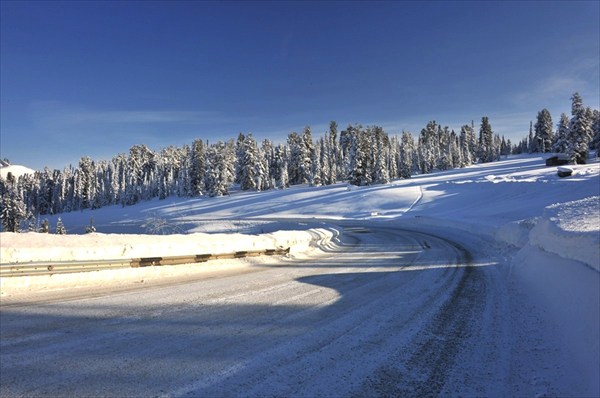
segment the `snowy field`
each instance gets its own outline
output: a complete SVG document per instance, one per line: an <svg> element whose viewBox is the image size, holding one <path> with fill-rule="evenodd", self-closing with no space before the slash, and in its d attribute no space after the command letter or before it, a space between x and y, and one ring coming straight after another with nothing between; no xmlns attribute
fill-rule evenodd
<svg viewBox="0 0 600 398"><path fill-rule="evenodd" d="M510 299L506 305L509 319L504 325L513 337L511 371L522 375L505 378L503 382L514 384L496 395L564 395L599 396L600 389L600 162L574 166L572 177L558 178L555 167L545 167L541 156L523 155L492 163L400 180L384 185L357 187L343 184L321 187L295 186L289 189L263 192L233 192L230 196L218 198L172 198L150 201L124 208L118 206L60 215L69 233L64 236L54 235L1 233L1 263L53 260L109 259L159 255L177 255L284 247L291 247L294 258L319 258L318 248L325 252L347 225L364 225L382 229L397 228L434 234L467 247L480 257L499 257L497 272ZM2 281L2 295L4 303L12 303L36 289L59 288L61 283L88 284L108 271L88 274L77 279L42 277L19 281L6 279ZM98 233L82 235L92 217ZM181 272L174 267L160 274ZM56 224L57 216L48 217L52 226ZM253 262L239 260L245 267ZM183 390L171 395L185 395ZM452 390L441 391L454 395Z"/></svg>

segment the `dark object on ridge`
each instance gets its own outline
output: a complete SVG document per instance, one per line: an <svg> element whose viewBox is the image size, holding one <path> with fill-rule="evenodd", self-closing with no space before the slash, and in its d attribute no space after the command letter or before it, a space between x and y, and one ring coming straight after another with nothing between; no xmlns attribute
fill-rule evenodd
<svg viewBox="0 0 600 398"><path fill-rule="evenodd" d="M569 160L567 156L563 154L558 155L547 158L546 160L546 166L558 166L565 165L569 163Z"/></svg>

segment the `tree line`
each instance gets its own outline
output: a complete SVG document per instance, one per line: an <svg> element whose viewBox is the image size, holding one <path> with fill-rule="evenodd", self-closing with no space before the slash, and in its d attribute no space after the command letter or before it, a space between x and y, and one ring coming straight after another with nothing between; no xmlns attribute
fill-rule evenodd
<svg viewBox="0 0 600 398"><path fill-rule="evenodd" d="M556 130L554 130L551 114L546 108L538 112L535 125L530 121L529 134L520 141L513 150L513 153L564 153L572 164L585 164L590 150L595 151L595 156L600 157L600 114L599 110L584 106L580 93L574 93L572 97L571 118L565 112L560 115Z"/></svg>
<svg viewBox="0 0 600 398"><path fill-rule="evenodd" d="M143 144L131 147L128 154L119 154L110 160L96 161L84 155L76 167L70 166L60 170L46 169L16 178L9 173L6 179L0 178L0 214L3 230L16 232L22 229L21 223L38 216L102 207L119 204L125 206L154 198L164 199L171 196L190 197L228 195L231 188L238 185L241 190L262 191L272 189L285 189L292 185L307 184L318 186L344 181L354 185L384 184L393 179L408 178L412 175L467 166L477 162L490 162L514 152L523 152L523 143L513 146L510 141L493 133L488 117L482 117L478 136L473 122L463 125L458 133L431 120L416 137L404 130L400 136L390 136L379 126L350 125L340 132L335 121L331 122L327 131L315 140L310 127L305 127L301 133L291 132L285 143L275 145L271 140L264 140L259 144L252 134L239 134L237 138L213 143L199 139L181 147L167 147L155 152ZM580 96L575 93L572 117L566 126L562 116L557 134L553 134L548 110L540 112L534 133L527 141L526 152L562 151L570 154L575 162L585 161L582 148L598 147L600 134L598 130L598 112L584 108Z"/></svg>

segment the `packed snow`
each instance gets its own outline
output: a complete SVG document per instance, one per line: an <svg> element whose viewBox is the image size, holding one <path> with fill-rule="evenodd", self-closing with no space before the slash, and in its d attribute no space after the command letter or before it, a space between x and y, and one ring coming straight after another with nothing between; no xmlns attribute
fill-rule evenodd
<svg viewBox="0 0 600 398"><path fill-rule="evenodd" d="M233 191L229 196L214 198L172 198L148 201L131 207L116 206L60 215L69 233L63 236L30 233L1 233L1 263L53 260L130 258L158 255L181 255L295 246L298 254L317 241L321 244L334 236L335 223L341 220L364 220L444 231L460 242L460 234L477 236L488 241L491 250L500 249L507 259L506 280L512 294L514 323L527 318L529 310L534 311L541 324L554 326L542 332L547 346L560 345L565 360L571 361L568 379L581 381L583 395L599 396L600 390L600 162L571 166L573 174L565 179L558 176L556 167L546 167L542 156L518 155L491 163L474 165L467 168L416 176L382 185L358 187L340 183L323 187L294 186L289 189L260 192ZM2 295L19 295L10 285L25 287L7 279L2 282ZM92 217L98 232L81 236ZM517 323L515 335L527 334ZM547 376L546 369L537 369L540 378ZM54 226L59 215L47 217Z"/></svg>

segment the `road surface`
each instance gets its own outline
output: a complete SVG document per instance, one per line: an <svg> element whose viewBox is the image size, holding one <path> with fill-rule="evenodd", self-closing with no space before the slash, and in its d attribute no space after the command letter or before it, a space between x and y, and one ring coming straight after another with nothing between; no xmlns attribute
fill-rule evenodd
<svg viewBox="0 0 600 398"><path fill-rule="evenodd" d="M446 238L379 224L358 223L345 226L338 245L313 258L303 260L283 259L276 264L256 265L243 271L162 286L143 286L133 289L39 303L7 303L0 313L0 397L36 396L130 396L149 397L222 396L408 396L453 395L503 395L509 376L508 371L506 293L498 287L495 264L476 257L473 250Z"/></svg>

